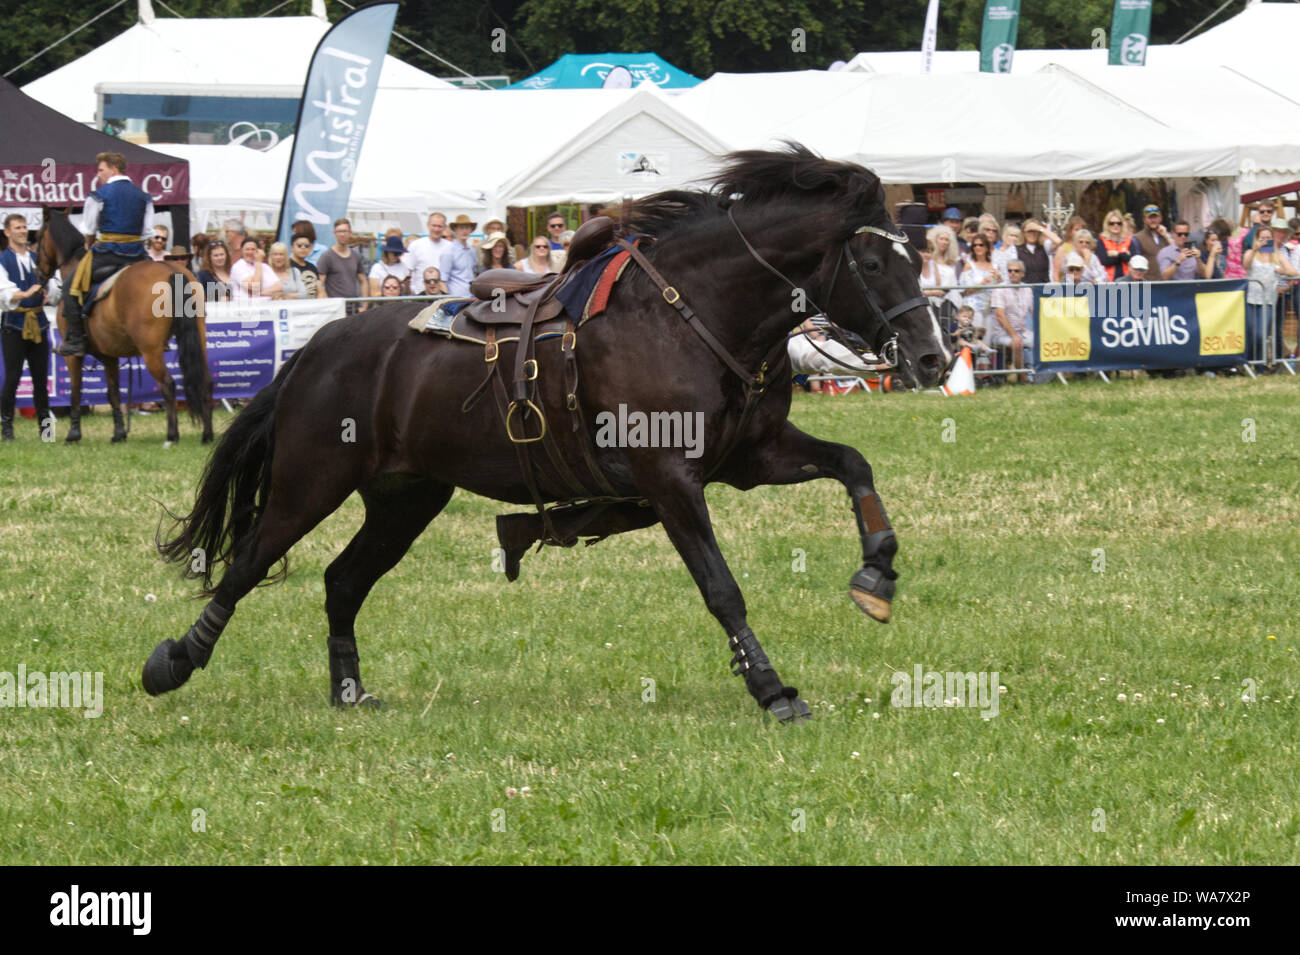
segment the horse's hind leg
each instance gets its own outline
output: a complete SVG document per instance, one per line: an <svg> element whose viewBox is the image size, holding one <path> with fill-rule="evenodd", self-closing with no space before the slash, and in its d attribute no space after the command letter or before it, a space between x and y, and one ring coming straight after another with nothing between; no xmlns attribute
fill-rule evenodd
<svg viewBox="0 0 1300 955"><path fill-rule="evenodd" d="M355 483L345 475L317 479L304 487L302 475L294 474L272 488L263 512L254 529L237 546L232 560L213 595L194 624L181 641L165 640L156 647L144 666L141 680L147 693L155 696L178 688L187 682L195 669L206 667L217 642L232 616L238 602L266 577L273 565L288 553L291 547L321 521L340 507L355 487Z"/></svg>
<svg viewBox="0 0 1300 955"><path fill-rule="evenodd" d="M106 378L108 399L110 404L114 426L114 432L110 442L117 443L127 440L127 436L121 404L120 381L120 361L114 357L106 360L103 366Z"/></svg>
<svg viewBox="0 0 1300 955"><path fill-rule="evenodd" d="M579 536L589 538L589 544L612 535L655 525L659 519L653 508L632 502L606 504L594 503L558 508L550 512L552 525L564 546L574 546ZM539 513L499 515L496 521L498 539L503 557L503 569L509 581L515 581L519 575L520 560L530 547L544 537L543 521Z"/></svg>
<svg viewBox="0 0 1300 955"><path fill-rule="evenodd" d="M175 382L166 366L163 351L161 347L143 352L143 357L148 370L157 383L166 408L167 418L167 437L163 447L167 447L179 441L179 435L176 402L176 389Z"/></svg>
<svg viewBox="0 0 1300 955"><path fill-rule="evenodd" d="M378 706L378 701L362 689L354 626L358 612L374 584L400 561L415 540L451 498L454 488L434 481L407 475L387 475L377 479L360 492L366 508L364 524L345 549L325 570L326 606L329 628L330 701L337 706L356 704Z"/></svg>

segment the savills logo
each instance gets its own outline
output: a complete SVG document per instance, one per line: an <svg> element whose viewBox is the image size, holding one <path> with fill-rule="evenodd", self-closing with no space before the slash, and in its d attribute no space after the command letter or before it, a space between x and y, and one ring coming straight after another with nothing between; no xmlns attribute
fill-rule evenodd
<svg viewBox="0 0 1300 955"><path fill-rule="evenodd" d="M1090 354L1090 345L1087 340L1076 337L1072 337L1063 341L1044 341L1040 349L1042 360L1058 360L1087 359Z"/></svg>

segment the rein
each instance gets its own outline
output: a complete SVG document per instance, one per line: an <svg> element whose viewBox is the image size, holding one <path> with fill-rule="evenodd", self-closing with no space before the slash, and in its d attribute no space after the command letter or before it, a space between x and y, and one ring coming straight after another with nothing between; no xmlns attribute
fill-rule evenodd
<svg viewBox="0 0 1300 955"><path fill-rule="evenodd" d="M864 225L856 229L842 245L829 285L829 293L833 294L841 264L847 263L849 272L868 307L875 327L869 334L875 355L891 366L897 366L897 336L893 333L890 323L896 316L919 306L929 306L924 296L909 299L884 312L877 293L867 285L861 274L861 266L850 247L852 237L863 234L875 234L896 243L907 243L907 237L877 226ZM744 235L734 217L732 209L728 208L727 215L746 248L754 259L796 291L808 293L764 259ZM860 352L841 337L843 330L819 304L808 295L809 300L828 323L827 332L830 338L853 352ZM828 354L817 346L807 331L801 330L810 345L822 355L841 367L857 370Z"/></svg>

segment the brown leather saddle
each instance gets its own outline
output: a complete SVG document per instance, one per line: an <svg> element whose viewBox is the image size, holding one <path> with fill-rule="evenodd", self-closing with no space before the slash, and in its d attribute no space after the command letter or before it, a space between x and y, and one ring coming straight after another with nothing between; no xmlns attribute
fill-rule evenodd
<svg viewBox="0 0 1300 955"><path fill-rule="evenodd" d="M614 242L615 222L604 216L589 219L574 235L562 272L540 275L515 269L489 269L471 281L470 290L476 300L452 313L446 306L460 299L441 298L417 314L409 324L416 331L435 333L459 340L488 346L488 361L494 360L494 345L519 341L526 325L533 341L555 338L574 329L556 296L580 266L598 255Z"/></svg>

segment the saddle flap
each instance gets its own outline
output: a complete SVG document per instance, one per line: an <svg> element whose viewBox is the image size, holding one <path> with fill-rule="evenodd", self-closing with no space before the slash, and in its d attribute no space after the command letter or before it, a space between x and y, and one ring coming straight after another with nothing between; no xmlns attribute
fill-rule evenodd
<svg viewBox="0 0 1300 955"><path fill-rule="evenodd" d="M518 294L494 300L482 300L472 301L463 312L478 324L521 326L529 310L534 307L534 302L546 292L547 288L539 288L523 294ZM535 321L540 322L553 318L563 311L563 304L558 300L553 298L538 305Z"/></svg>

